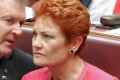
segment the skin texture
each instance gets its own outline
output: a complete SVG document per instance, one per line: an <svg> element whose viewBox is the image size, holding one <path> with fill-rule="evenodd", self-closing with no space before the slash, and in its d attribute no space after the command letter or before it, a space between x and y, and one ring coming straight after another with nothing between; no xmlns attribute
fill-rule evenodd
<svg viewBox="0 0 120 80"><path fill-rule="evenodd" d="M77 80L80 75L82 74L82 69L83 71L84 64L82 60L79 56L80 52L84 46L86 39L87 36L89 32L89 25L90 27L89 20L89 15L86 9L79 1L80 0L40 0L35 7L33 7L35 11L35 23L33 27L33 33L34 33L32 41L33 53L34 63L38 66L48 67L52 75L51 77L53 77L53 80Z"/></svg>
<svg viewBox="0 0 120 80"><path fill-rule="evenodd" d="M82 37L76 38L71 42L73 43L68 43L68 42L65 36L59 26L55 23L54 22L50 16L43 15L38 18L37 19L33 28L34 32L32 33L34 33L32 41L33 50L33 54L34 62L37 66L49 67L50 69L53 73L52 73L56 79L57 80L61 79L59 80L74 80L73 74L80 74L83 68L83 64L81 59L77 56L75 56L75 54L70 52L71 47L74 48L78 49L82 41ZM69 72L69 70L71 71L72 69L73 73ZM62 72L65 71L65 74L60 72ZM73 65L74 65L74 67L70 67ZM64 75L64 77L62 76L60 75ZM58 75L59 77L59 78L57 77ZM75 71L74 69L75 67Z"/></svg>
<svg viewBox="0 0 120 80"><path fill-rule="evenodd" d="M13 47L14 47L14 45L18 39L21 34L22 34L21 25L24 21L25 17L25 13L24 8L22 4L15 0L2 0L0 3L0 56L6 56L10 55L11 52Z"/></svg>
<svg viewBox="0 0 120 80"><path fill-rule="evenodd" d="M34 35L32 42L33 40L33 55L35 64L44 66L58 66L66 60L66 57L67 59L69 55L68 53L70 45L67 44L66 41L65 37L62 32L60 28L52 21L51 17L47 16L42 16L36 20L36 23L33 29L35 34Z"/></svg>

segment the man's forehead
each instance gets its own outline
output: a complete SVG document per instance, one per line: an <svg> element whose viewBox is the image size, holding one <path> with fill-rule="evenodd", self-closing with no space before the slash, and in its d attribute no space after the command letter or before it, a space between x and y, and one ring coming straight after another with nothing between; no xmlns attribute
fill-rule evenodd
<svg viewBox="0 0 120 80"><path fill-rule="evenodd" d="M8 4L8 2L15 2L15 0L0 0L0 4L1 3L0 5L5 4Z"/></svg>
<svg viewBox="0 0 120 80"><path fill-rule="evenodd" d="M17 11L19 10L20 11L25 11L25 8L16 4L11 4L7 3L3 2L5 3L0 3L0 12L10 11L10 12L18 10Z"/></svg>
<svg viewBox="0 0 120 80"><path fill-rule="evenodd" d="M22 10L25 11L25 4L24 6L21 2L14 0L1 0L3 1L0 0L0 11L3 7L4 10L4 8L9 9L7 8L11 9L16 10L14 9L20 10L18 11ZM18 9L18 8L19 8L20 9Z"/></svg>
<svg viewBox="0 0 120 80"><path fill-rule="evenodd" d="M7 0L3 1L5 0L1 1L0 2L0 7L11 7L17 5L19 4L14 2L15 1Z"/></svg>
<svg viewBox="0 0 120 80"><path fill-rule="evenodd" d="M4 2L2 3L0 2L0 12L1 14L0 14L0 18L1 16L13 16L13 17L22 17L25 16L25 7L22 6L19 6L19 5L13 2L13 4L7 3L7 2ZM9 2L10 0L5 0ZM1 1L1 0L0 0ZM14 0L13 1L14 1ZM11 3L12 3L12 2Z"/></svg>
<svg viewBox="0 0 120 80"><path fill-rule="evenodd" d="M7 6L14 5L21 6L25 6L23 2L20 0L0 0L0 5L3 6L3 5Z"/></svg>

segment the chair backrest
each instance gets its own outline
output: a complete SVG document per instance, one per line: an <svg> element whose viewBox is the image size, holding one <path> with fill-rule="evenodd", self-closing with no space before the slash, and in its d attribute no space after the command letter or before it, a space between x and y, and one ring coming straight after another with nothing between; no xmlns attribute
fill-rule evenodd
<svg viewBox="0 0 120 80"><path fill-rule="evenodd" d="M119 63L120 59L120 40L114 40L103 38L92 36L88 36L86 45L82 52L81 51L80 57L84 59L86 61L96 66L109 73L112 74L112 75L117 77L120 78L120 61Z"/></svg>
<svg viewBox="0 0 120 80"><path fill-rule="evenodd" d="M87 40L86 45L80 55L81 58L90 63L96 66L109 73L112 74L112 75L117 77L120 78L120 61L119 63L120 59L120 40L114 40L103 38L101 38L93 36L88 36ZM23 27L22 30L23 30L23 34L20 39L16 45L19 48L31 54L32 54L32 30L31 28L27 28Z"/></svg>
<svg viewBox="0 0 120 80"><path fill-rule="evenodd" d="M23 27L22 26L23 34L22 35L18 41L16 45L16 47L17 47L23 50L24 51L29 53L32 54L32 39L33 33L31 28Z"/></svg>

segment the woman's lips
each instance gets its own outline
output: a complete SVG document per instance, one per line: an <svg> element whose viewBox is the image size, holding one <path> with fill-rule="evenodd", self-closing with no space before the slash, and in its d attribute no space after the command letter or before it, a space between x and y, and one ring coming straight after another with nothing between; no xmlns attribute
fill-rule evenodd
<svg viewBox="0 0 120 80"><path fill-rule="evenodd" d="M33 55L38 56L46 56L44 54L38 51L34 51L33 54Z"/></svg>

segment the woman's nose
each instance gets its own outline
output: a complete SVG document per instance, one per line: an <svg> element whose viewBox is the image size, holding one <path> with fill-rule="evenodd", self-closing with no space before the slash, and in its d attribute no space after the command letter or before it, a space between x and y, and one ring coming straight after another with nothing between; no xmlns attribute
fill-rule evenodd
<svg viewBox="0 0 120 80"><path fill-rule="evenodd" d="M32 47L37 49L41 49L43 46L42 41L38 38L40 37L37 38L32 40Z"/></svg>

